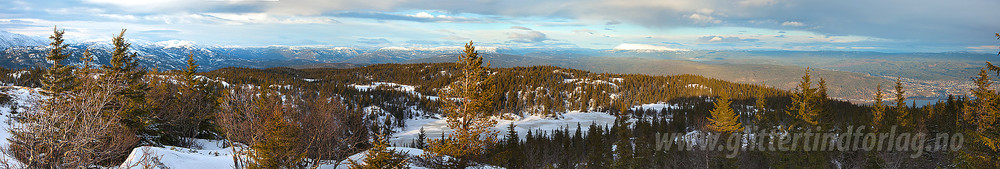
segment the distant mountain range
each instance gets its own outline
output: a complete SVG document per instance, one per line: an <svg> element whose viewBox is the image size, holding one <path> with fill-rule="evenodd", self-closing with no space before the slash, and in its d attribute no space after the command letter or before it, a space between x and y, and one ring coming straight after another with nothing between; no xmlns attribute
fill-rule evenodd
<svg viewBox="0 0 1000 169"><path fill-rule="evenodd" d="M637 73L657 75L691 74L744 83L762 83L784 89L792 89L807 67L814 68L815 74L828 79L833 97L857 100L868 99L878 83L888 87L896 77L906 78L912 87L912 96L935 97L965 92L964 87L956 87L975 74L985 61L999 62L1000 58L994 54L961 52L943 53L893 53L826 51L730 51L708 50L655 50L639 48L619 48L606 50L577 48L561 49L520 49L477 47L478 51L495 67L547 65L610 73ZM229 67L267 68L272 67L311 68L349 68L373 64L402 63L454 62L461 50L461 46L428 48L410 47L392 47L370 48L316 46L270 46L256 47L202 46L189 41L173 41L153 42L131 41L132 45L131 51L137 53L142 66L164 70L179 69L185 67L187 55L193 54L203 71ZM50 40L41 38L0 31L0 66L7 68L24 68L46 65L44 58L47 53ZM111 46L109 41L70 43L70 64L81 64L80 59L84 50L89 48L95 59L95 65L107 63Z"/></svg>

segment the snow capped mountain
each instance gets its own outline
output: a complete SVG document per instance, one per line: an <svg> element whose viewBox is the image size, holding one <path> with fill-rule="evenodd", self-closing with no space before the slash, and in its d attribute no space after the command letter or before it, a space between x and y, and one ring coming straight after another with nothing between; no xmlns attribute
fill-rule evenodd
<svg viewBox="0 0 1000 169"><path fill-rule="evenodd" d="M192 41L180 40L167 40L169 41L165 41L155 42L154 45L162 46L164 48L185 48L189 49L195 47L196 43Z"/></svg>
<svg viewBox="0 0 1000 169"><path fill-rule="evenodd" d="M49 43L45 39L27 36L25 35L8 32L0 30L0 49L4 49L12 47L21 46L39 46L46 45Z"/></svg>
<svg viewBox="0 0 1000 169"><path fill-rule="evenodd" d="M375 48L341 47L321 45L305 46L284 46L280 45L247 47L241 46L200 45L193 41L179 40L171 40L154 42L137 39L126 39L131 44L130 51L139 55L140 64L145 67L167 70L183 68L186 64L187 56L193 54L203 70L212 70L225 67L248 67L253 68L282 67L292 67L300 65L320 65L330 63L342 63L362 65L390 63L403 63L408 61L461 54L464 46L419 47L387 47ZM36 38L9 32L0 32L0 49L7 49L0 51L0 65L9 68L23 68L46 65L44 58L47 54L49 40L41 38ZM92 65L108 64L112 47L110 39L95 39L80 41L69 39L66 43L71 47L66 51L72 55L67 61L71 64L82 64L79 60L85 50L90 49L95 61ZM475 49L481 54L515 53L520 54L537 53L540 49L517 50L492 46L479 46ZM556 51L560 54L543 54L539 57L561 56L575 51Z"/></svg>

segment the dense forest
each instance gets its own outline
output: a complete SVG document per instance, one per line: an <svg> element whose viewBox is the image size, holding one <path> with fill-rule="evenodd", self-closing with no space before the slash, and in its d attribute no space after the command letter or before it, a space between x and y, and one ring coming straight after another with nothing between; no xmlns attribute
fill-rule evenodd
<svg viewBox="0 0 1000 169"><path fill-rule="evenodd" d="M193 54L187 59L188 67L180 70L158 70L139 66L125 39L124 30L113 40L114 50L102 58L110 63L97 67L59 64L68 57L63 53L62 31L54 31L47 66L27 69L0 69L3 85L39 88L45 98L33 107L9 114L18 127L11 129L10 147L2 151L14 160L1 163L10 168L74 168L82 166L111 166L122 163L132 148L143 146L197 147L195 139L222 140L239 155L231 156L237 168L307 168L339 162L354 154L367 151L369 155L361 161L350 161L351 168L404 168L411 165L433 168L463 168L471 166L497 166L507 168L953 168L1000 168L1000 124L997 107L1000 100L990 74L1000 75L1000 69L988 63L974 79L977 88L968 96L956 96L929 106L906 105L903 86L898 82L890 88L898 96L886 103L882 90L871 94L876 103L865 106L828 98L826 90L827 79L811 76L809 68L805 70L796 90L786 91L762 85L735 83L692 75L655 76L639 74L610 74L548 66L493 68L479 56L471 42L456 63L380 64L347 69L317 68L300 69L284 68L259 69L231 67L208 71L200 70ZM729 134L765 131L773 134L808 132L837 133L852 132L852 128L869 132L960 133L965 135L961 150L922 150L898 151L852 150L848 151L808 150L807 146L792 144L791 151L744 151L728 158L729 152L698 149L682 150L683 145L663 149L661 133ZM507 131L487 130L497 124L495 119L517 119L531 116L558 119L568 112L606 113L617 117L613 125L582 124L555 130L528 130L523 139L512 124ZM424 138L405 143L391 143L393 132L405 127L408 120L418 118L448 118L448 127L457 130L443 138ZM427 150L423 156L409 157L387 147L404 146ZM373 89L356 87L377 83L415 86L411 92L382 84ZM664 104L677 105L656 110L633 108L645 104ZM0 95L0 105L15 106L9 96ZM774 146L775 142L754 142Z"/></svg>

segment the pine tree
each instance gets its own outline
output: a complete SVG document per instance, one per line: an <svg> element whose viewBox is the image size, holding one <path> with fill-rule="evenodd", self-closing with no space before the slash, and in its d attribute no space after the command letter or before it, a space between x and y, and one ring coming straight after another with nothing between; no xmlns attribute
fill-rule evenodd
<svg viewBox="0 0 1000 169"><path fill-rule="evenodd" d="M798 86L799 91L792 95L792 103L786 112L787 114L800 120L807 124L812 125L818 124L816 119L817 115L817 111L813 101L816 97L815 89L812 88L811 79L809 72L809 68L807 68L805 74L800 82Z"/></svg>
<svg viewBox="0 0 1000 169"><path fill-rule="evenodd" d="M617 137L617 139L614 143L615 147L613 151L615 157L613 162L610 167L613 168L635 168L634 148L632 138L633 140L633 135L630 129L631 124L628 120L632 117L630 108L635 96L630 90L625 90L620 92L620 95L617 102L618 106L618 113L616 116L615 122L612 130Z"/></svg>
<svg viewBox="0 0 1000 169"><path fill-rule="evenodd" d="M427 146L426 141L427 139L424 127L421 127L419 131L419 133L417 139L414 144L414 147L419 149L423 149Z"/></svg>
<svg viewBox="0 0 1000 169"><path fill-rule="evenodd" d="M51 50L50 48L49 55L45 58L49 61L54 63L52 64L43 76L42 82L43 89L42 94L49 96L54 96L61 93L73 90L76 88L77 84L76 76L72 73L76 66L68 65L63 65L61 62L71 56L62 52L68 48L68 45L64 44L63 35L66 31L53 28L53 34L48 38L54 40L50 44Z"/></svg>
<svg viewBox="0 0 1000 169"><path fill-rule="evenodd" d="M189 87L193 88L194 86L198 85L198 81L195 78L195 73L196 73L199 66L195 61L193 53L190 53L187 60L187 65L185 69L181 72L181 74L187 84L186 86Z"/></svg>
<svg viewBox="0 0 1000 169"><path fill-rule="evenodd" d="M112 117L117 116L127 128L138 130L140 135L156 135L148 127L151 125L148 110L144 107L146 93L149 89L148 84L142 80L147 72L144 68L140 67L135 53L129 53L129 49L132 44L126 42L123 36L126 30L124 28L120 34L112 39L113 47L112 57L109 61L110 65L103 65L102 70L106 73L101 77L110 78L109 81L116 82L113 84L123 84L125 88L117 93L114 98L115 101L110 113L106 116ZM152 141L146 140L147 144Z"/></svg>
<svg viewBox="0 0 1000 169"><path fill-rule="evenodd" d="M255 163L248 167L252 169L257 168L263 169L280 168L297 168L305 157L306 153L298 153L294 144L298 141L299 128L287 120L285 113L282 107L282 103L271 93L266 92L261 94L261 98L257 100L257 107L263 109L262 113L263 136L262 140L251 145L252 152L251 157Z"/></svg>
<svg viewBox="0 0 1000 169"><path fill-rule="evenodd" d="M882 127L883 121L885 115L885 111L886 107L884 106L883 99L883 94L881 88L881 84L877 85L877 90L875 95L874 100L875 101L873 105L872 116L873 116L872 121L870 125L877 131Z"/></svg>
<svg viewBox="0 0 1000 169"><path fill-rule="evenodd" d="M504 159L500 162L504 163L504 167L513 169L520 168L524 168L524 161L526 160L522 151L522 146L520 143L520 139L514 124L512 122L508 127L508 132L505 138L505 143L503 143L503 150L502 155Z"/></svg>
<svg viewBox="0 0 1000 169"><path fill-rule="evenodd" d="M404 154L393 149L388 149L389 144L388 140L384 138L384 135L379 134L379 135L374 136L372 143L372 148L371 148L365 152L365 158L360 162L349 159L350 169L397 169L408 168L408 159Z"/></svg>
<svg viewBox="0 0 1000 169"><path fill-rule="evenodd" d="M86 49L82 55L82 57L80 59L82 67L80 70L78 70L80 77L84 77L84 75L89 75L90 72L91 74L91 63L93 60L92 54L91 54L89 49Z"/></svg>
<svg viewBox="0 0 1000 169"><path fill-rule="evenodd" d="M492 85L494 77L488 72L489 62L483 67L483 58L478 55L471 41L465 45L465 53L456 64L461 72L454 83L448 86L448 90L441 90L438 95L448 100L444 102L444 115L447 119L447 126L455 131L448 135L450 139L430 140L425 156L435 159L445 156L453 157L441 163L452 167L463 168L473 165L475 159L484 153L487 146L495 144L497 132L487 130L495 125L496 121L492 119L493 112L492 105L491 94L496 92Z"/></svg>
<svg viewBox="0 0 1000 169"><path fill-rule="evenodd" d="M720 89L719 96L715 101L714 108L710 113L712 117L708 119L711 123L709 128L717 132L728 133L739 132L743 130L742 124L739 121L740 115L734 112L731 107L731 103L729 94Z"/></svg>
<svg viewBox="0 0 1000 169"><path fill-rule="evenodd" d="M586 137L588 149L587 158L587 168L594 168L598 169L607 167L607 162L606 164L607 157L606 153L608 152L606 145L603 140L604 136L601 127L597 126L596 123L592 123L589 128Z"/></svg>
<svg viewBox="0 0 1000 169"><path fill-rule="evenodd" d="M827 91L826 82L824 78L820 78L820 82L819 80L818 85L817 92L818 100L826 100L828 97Z"/></svg>
<svg viewBox="0 0 1000 169"><path fill-rule="evenodd" d="M1000 153L1000 128L998 122L1000 115L998 108L1000 105L1000 95L992 87L993 83L990 78L985 68L980 70L979 74L974 80L975 88L971 90L973 98L967 102L963 112L963 117L970 128L966 128L964 133L969 137L969 141L965 142L964 149L961 153L961 167L978 168L1000 168Z"/></svg>
<svg viewBox="0 0 1000 169"><path fill-rule="evenodd" d="M765 94L765 90L761 89L757 90L755 98L755 103L754 107L756 111L754 114L755 122L758 123L754 125L763 125L762 123L766 120L768 112L767 105L767 99ZM763 84L762 87L763 89Z"/></svg>
<svg viewBox="0 0 1000 169"><path fill-rule="evenodd" d="M897 78L895 85L895 90L896 104L895 108L896 112L896 122L904 129L908 129L912 127L911 125L913 124L910 117L908 107L906 104L906 99L904 95L905 91L903 89L900 78Z"/></svg>
<svg viewBox="0 0 1000 169"><path fill-rule="evenodd" d="M822 125L828 125L832 123L834 118L832 113L830 113L830 108L828 104L829 102L829 97L827 93L827 89L826 82L824 78L820 78L819 82L817 83L816 96L814 100L814 104L816 108L817 119L815 120Z"/></svg>

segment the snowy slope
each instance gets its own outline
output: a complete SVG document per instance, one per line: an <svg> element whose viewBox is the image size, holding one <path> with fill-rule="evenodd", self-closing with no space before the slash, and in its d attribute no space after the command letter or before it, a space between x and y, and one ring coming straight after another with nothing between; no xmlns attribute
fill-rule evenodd
<svg viewBox="0 0 1000 169"><path fill-rule="evenodd" d="M21 46L40 46L47 45L48 42L42 38L30 37L25 35L8 32L0 30L0 49L4 49L12 47Z"/></svg>
<svg viewBox="0 0 1000 169"><path fill-rule="evenodd" d="M197 144L202 146L200 149L192 149L172 146L158 147L145 146L133 149L132 153L128 156L127 160L120 165L123 168L134 168L139 169L144 167L140 161L144 153L149 157L158 158L157 167L162 168L182 169L191 168L233 168L234 164L232 156L233 152L231 148L221 146L223 142L216 140L197 140Z"/></svg>
<svg viewBox="0 0 1000 169"><path fill-rule="evenodd" d="M10 119L13 112L23 112L28 110L35 102L45 98L37 92L41 89L35 88L31 88L16 86L0 86L0 95L11 97L8 103L0 103L0 147L7 147L9 143L8 143L7 139L11 137L10 130L14 121ZM0 157L8 161L15 161L13 158L4 154L0 154Z"/></svg>

